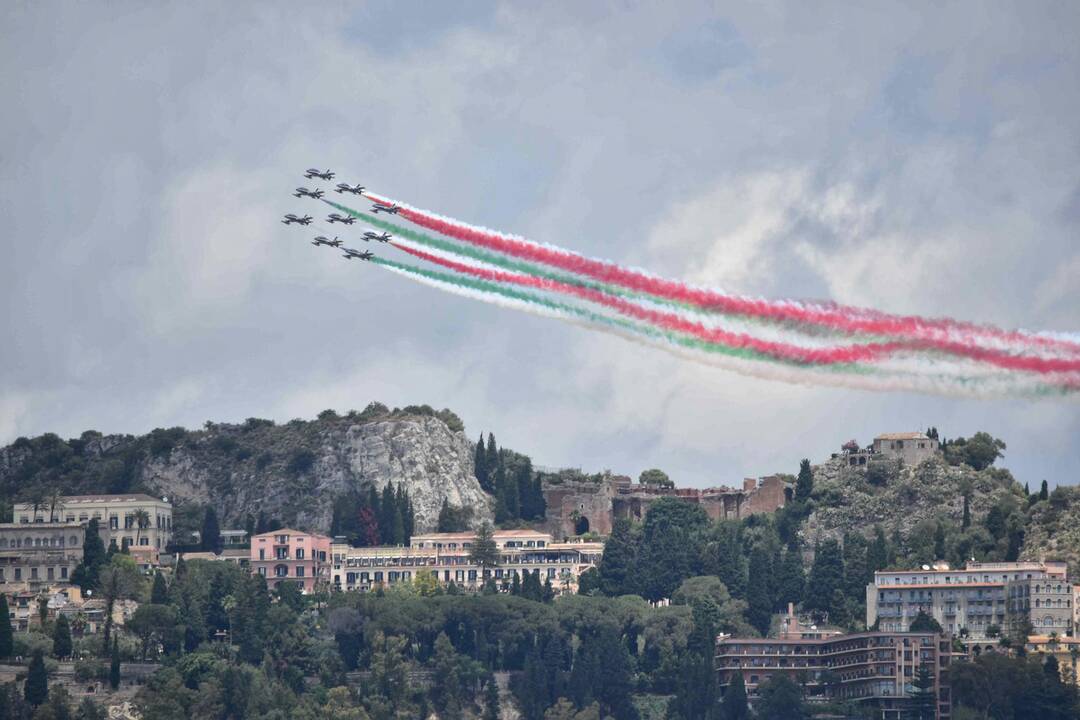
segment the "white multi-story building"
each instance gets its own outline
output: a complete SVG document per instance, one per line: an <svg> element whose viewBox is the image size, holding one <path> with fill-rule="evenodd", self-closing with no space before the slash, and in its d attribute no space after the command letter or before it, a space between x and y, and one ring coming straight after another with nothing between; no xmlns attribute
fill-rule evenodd
<svg viewBox="0 0 1080 720"><path fill-rule="evenodd" d="M876 572L873 584L867 586L867 625L872 626L876 620L881 631L906 632L920 611L936 619L945 632L983 639L992 627L1004 636L1025 620L1030 622L1036 634L1072 635L1073 606L1072 589L1067 578L1067 565L1063 562L1007 562L989 563L969 562L963 570L951 569L943 563L917 570L885 570Z"/></svg>
<svg viewBox="0 0 1080 720"><path fill-rule="evenodd" d="M14 522L22 524L33 524L53 521L86 525L91 518L97 518L105 544L115 542L118 548L128 547L132 555L141 566L157 565L159 552L165 549L172 539L172 506L168 501L143 494L105 495L63 496L55 507L44 506L35 508L32 503L18 503L14 509Z"/></svg>
<svg viewBox="0 0 1080 720"><path fill-rule="evenodd" d="M415 534L409 546L355 548L336 540L331 546L331 582L334 588L345 590L368 590L377 586L413 581L419 573L428 572L441 584L453 583L466 589L478 589L483 583L483 571L469 556L475 537L474 532ZM542 582L550 579L557 592L575 589L580 574L598 563L603 551L603 544L598 542L577 542L555 543L550 534L529 530L495 530L492 535L499 552L499 561L489 574L499 587L508 587L515 576L522 577L524 573L539 571Z"/></svg>

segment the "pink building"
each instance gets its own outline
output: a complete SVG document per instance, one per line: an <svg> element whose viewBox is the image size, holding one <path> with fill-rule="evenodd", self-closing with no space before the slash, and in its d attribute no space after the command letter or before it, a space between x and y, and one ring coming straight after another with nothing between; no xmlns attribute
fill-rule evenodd
<svg viewBox="0 0 1080 720"><path fill-rule="evenodd" d="M284 528L253 536L250 545L250 559L251 571L266 577L267 585L272 589L280 582L285 580L300 584L304 593L310 593L317 584L329 582L329 564L328 560L331 538L288 528Z"/></svg>

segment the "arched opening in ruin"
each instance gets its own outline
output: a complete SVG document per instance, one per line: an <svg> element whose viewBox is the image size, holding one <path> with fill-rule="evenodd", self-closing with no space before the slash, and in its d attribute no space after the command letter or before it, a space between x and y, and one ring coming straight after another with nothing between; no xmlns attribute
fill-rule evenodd
<svg viewBox="0 0 1080 720"><path fill-rule="evenodd" d="M590 524L588 518L583 515L576 518L574 529L576 535L581 535L589 532Z"/></svg>

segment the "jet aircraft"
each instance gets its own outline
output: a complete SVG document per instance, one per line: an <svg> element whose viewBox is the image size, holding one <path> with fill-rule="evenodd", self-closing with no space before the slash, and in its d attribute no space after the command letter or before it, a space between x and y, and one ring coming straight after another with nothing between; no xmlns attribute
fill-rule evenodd
<svg viewBox="0 0 1080 720"><path fill-rule="evenodd" d="M366 241L371 241L373 240L385 243L390 241L392 236L388 233L384 232L380 235L372 231L365 231L361 237Z"/></svg>
<svg viewBox="0 0 1080 720"><path fill-rule="evenodd" d="M323 197L324 191L319 189L312 191L304 187L296 188L296 192L292 195L295 197L307 196L316 199L320 199Z"/></svg>
<svg viewBox="0 0 1080 720"><path fill-rule="evenodd" d="M282 221L283 224L292 224L294 223L303 225L307 225L311 223L313 219L311 216L298 217L295 215L290 213L285 215Z"/></svg>
<svg viewBox="0 0 1080 720"><path fill-rule="evenodd" d="M305 177L312 179L317 178L328 181L333 179L336 175L328 169L325 171L320 171L315 168L311 168L304 173Z"/></svg>
<svg viewBox="0 0 1080 720"><path fill-rule="evenodd" d="M366 188L358 184L354 188L345 183L339 183L336 187L335 192L340 193L350 193L361 196Z"/></svg>
<svg viewBox="0 0 1080 720"><path fill-rule="evenodd" d="M317 246L324 245L334 247L340 247L344 241L339 240L337 236L332 240L330 240L324 236L316 236L311 244Z"/></svg>
<svg viewBox="0 0 1080 720"><path fill-rule="evenodd" d="M342 256L346 259L351 259L355 258L363 260L369 260L375 255L370 251L361 252L350 248L344 248L345 254Z"/></svg>
<svg viewBox="0 0 1080 720"><path fill-rule="evenodd" d="M380 212L385 212L389 214L397 214L400 210L399 206L375 202L372 208L372 212L376 214Z"/></svg>
<svg viewBox="0 0 1080 720"><path fill-rule="evenodd" d="M350 225L354 224L356 219L350 216L348 217L344 217L336 213L331 213L328 217L328 222L331 223L339 222L343 224Z"/></svg>

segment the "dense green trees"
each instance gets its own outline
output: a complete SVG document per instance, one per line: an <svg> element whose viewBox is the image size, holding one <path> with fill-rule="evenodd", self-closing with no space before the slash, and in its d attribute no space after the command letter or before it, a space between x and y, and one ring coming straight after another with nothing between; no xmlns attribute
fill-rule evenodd
<svg viewBox="0 0 1080 720"><path fill-rule="evenodd" d="M1063 720L1080 716L1080 701L1076 685L1063 683L1057 661L1034 656L1011 657L1001 653L985 653L969 662L956 662L949 668L948 677L952 690L954 708L967 710L971 716L989 718L993 720L1011 720L1015 718L1038 718L1042 720Z"/></svg>
<svg viewBox="0 0 1080 720"><path fill-rule="evenodd" d="M510 523L519 520L535 520L544 518L546 508L540 476L533 472L530 458L504 448L498 448L493 434L488 433L486 446L482 434L476 445L474 455L474 472L482 488L496 499L495 520L497 524Z"/></svg>
<svg viewBox="0 0 1080 720"><path fill-rule="evenodd" d="M6 594L0 591L0 658L5 658L11 655L13 651L13 630L10 619L10 613Z"/></svg>
<svg viewBox="0 0 1080 720"><path fill-rule="evenodd" d="M615 521L612 532L605 545L601 561L598 568L599 591L609 596L615 596L634 593L636 589L636 577L638 540L635 536L631 523L624 518Z"/></svg>
<svg viewBox="0 0 1080 720"><path fill-rule="evenodd" d="M66 615L61 614L57 618L53 626L53 631L52 635L53 643L53 656L59 659L71 657L73 646L70 629L70 625Z"/></svg>
<svg viewBox="0 0 1080 720"><path fill-rule="evenodd" d="M29 665L27 677L24 686L24 695L26 702L35 707L40 705L46 701L49 693L47 673L42 652L39 648L33 655Z"/></svg>
<svg viewBox="0 0 1080 720"><path fill-rule="evenodd" d="M389 482L380 493L372 486L367 493L347 493L335 498L332 508L330 536L344 536L353 547L364 547L380 545L408 545L415 526L415 512L412 501L402 483L396 487Z"/></svg>

